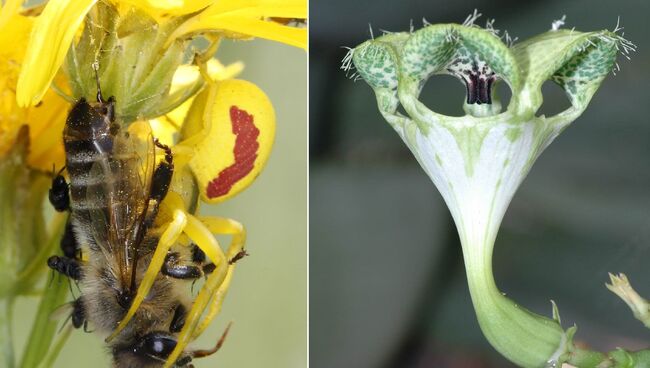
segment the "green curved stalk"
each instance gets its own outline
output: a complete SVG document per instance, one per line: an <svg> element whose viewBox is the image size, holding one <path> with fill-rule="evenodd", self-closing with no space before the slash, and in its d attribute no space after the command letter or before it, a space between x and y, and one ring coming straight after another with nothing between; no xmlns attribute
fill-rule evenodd
<svg viewBox="0 0 650 368"><path fill-rule="evenodd" d="M11 368L15 367L15 361L13 349L13 335L11 326L12 320L13 299L10 298L0 301L0 350L1 348L0 357L0 362L2 362L4 367Z"/></svg>
<svg viewBox="0 0 650 368"><path fill-rule="evenodd" d="M13 345L12 322L13 324L12 311L14 302L18 297L33 294L46 265L45 260L40 256L45 249L52 249L48 245L43 216L43 202L49 181L45 175L29 169L26 164L26 157L29 146L29 132L26 126L19 130L14 147L0 163L0 360L5 367L14 367L16 363ZM62 233L58 232L54 235L58 239Z"/></svg>
<svg viewBox="0 0 650 368"><path fill-rule="evenodd" d="M21 364L21 368L34 368L38 367L48 353L51 345L57 331L58 320L51 318L54 311L66 302L69 289L67 280L58 279L53 281L45 290L41 298L38 310L27 341L27 344L23 352ZM65 221L60 221L56 230L49 239L48 245L57 244L62 236L65 226Z"/></svg>
<svg viewBox="0 0 650 368"><path fill-rule="evenodd" d="M505 296L498 290L492 276L491 265L491 258L484 254L469 252L464 252L465 265L472 300L482 332L494 348L517 365L524 367L541 367L558 361L559 355L565 350L567 340L563 330L557 321L532 313Z"/></svg>
<svg viewBox="0 0 650 368"><path fill-rule="evenodd" d="M69 325L59 336L54 346L50 349L46 359L43 360L38 368L49 368L53 366L57 359L60 352L65 345L66 342L73 330L73 326Z"/></svg>

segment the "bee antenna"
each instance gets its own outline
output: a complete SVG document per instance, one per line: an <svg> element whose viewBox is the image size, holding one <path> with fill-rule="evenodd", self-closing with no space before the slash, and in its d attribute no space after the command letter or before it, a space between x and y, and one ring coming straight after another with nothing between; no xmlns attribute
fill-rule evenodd
<svg viewBox="0 0 650 368"><path fill-rule="evenodd" d="M100 104L104 102L103 97L101 91L99 75L99 64L96 60L92 65L93 70L94 70L97 87L97 100Z"/></svg>

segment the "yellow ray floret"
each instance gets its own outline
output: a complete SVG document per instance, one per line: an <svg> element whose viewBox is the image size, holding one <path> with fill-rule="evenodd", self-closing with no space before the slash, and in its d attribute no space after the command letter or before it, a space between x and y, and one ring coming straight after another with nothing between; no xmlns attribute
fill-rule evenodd
<svg viewBox="0 0 650 368"><path fill-rule="evenodd" d="M205 8L216 1L214 0L121 0L121 2L137 7L156 17L173 16L177 16L195 12Z"/></svg>
<svg viewBox="0 0 650 368"><path fill-rule="evenodd" d="M248 0L218 1L204 11L185 23L175 32L175 36L196 32L214 30L229 38L236 38L257 37L285 43L294 46L307 49L307 29L282 25L268 20L272 18L299 19L304 21L307 17L307 4L305 0L272 1Z"/></svg>
<svg viewBox="0 0 650 368"><path fill-rule="evenodd" d="M46 92L54 77L62 64L74 37L86 14L97 0L50 0L41 14L37 19L32 30L22 69L19 78L17 89L17 101L20 106L24 107L37 104Z"/></svg>
<svg viewBox="0 0 650 368"><path fill-rule="evenodd" d="M20 11L23 0L6 0L0 11L0 30L6 31L2 29L5 24Z"/></svg>
<svg viewBox="0 0 650 368"><path fill-rule="evenodd" d="M53 165L61 167L64 161L64 151L60 135L52 133L62 131L65 120L69 107L68 103L52 91L48 91L39 105L26 108L19 107L16 102L16 85L23 61L26 46L34 22L34 18L11 13L0 28L0 45L14 45L10 47L0 47L0 159L11 149L15 141L16 135L22 125L29 125L30 145L28 159L29 167L50 171ZM3 16L5 10L12 5L8 1L3 8Z"/></svg>
<svg viewBox="0 0 650 368"><path fill-rule="evenodd" d="M201 198L206 202L217 203L232 197L250 185L262 170L270 154L275 134L275 116L273 108L267 96L256 86L250 82L239 80L228 80L212 84L197 97L187 116L182 133L186 139L175 148L193 151L189 164L197 179L201 192Z"/></svg>

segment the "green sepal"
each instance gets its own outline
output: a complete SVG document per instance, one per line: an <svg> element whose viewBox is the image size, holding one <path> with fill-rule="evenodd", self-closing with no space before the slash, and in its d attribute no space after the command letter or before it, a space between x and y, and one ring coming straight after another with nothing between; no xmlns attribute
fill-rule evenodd
<svg viewBox="0 0 650 368"><path fill-rule="evenodd" d="M170 111L198 92L203 85L203 81L198 81L169 95L173 75L184 60L188 40L178 40L170 42L169 37L186 19L194 14L177 17L159 23L144 12L134 9L119 17L115 8L105 3L99 3L89 15L79 41L71 47L67 55L65 67L73 97L77 99L83 97L90 101L96 101L97 89L94 67L98 67L99 82L104 100L111 96L116 98L115 112L121 124L128 124L136 120L153 118Z"/></svg>

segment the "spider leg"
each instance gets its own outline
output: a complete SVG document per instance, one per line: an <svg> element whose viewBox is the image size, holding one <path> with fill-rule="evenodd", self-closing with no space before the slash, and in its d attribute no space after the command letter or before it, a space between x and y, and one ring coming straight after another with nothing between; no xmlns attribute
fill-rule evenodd
<svg viewBox="0 0 650 368"><path fill-rule="evenodd" d="M197 338L209 325L216 315L220 312L224 298L229 288L234 270L235 261L242 255L246 237L245 227L240 223L232 219L217 217L203 217L199 220L214 234L219 234L232 235L232 239L226 254L228 264L226 277L215 293L208 312L201 323L193 333L193 339Z"/></svg>
<svg viewBox="0 0 650 368"><path fill-rule="evenodd" d="M215 293L217 293L227 276L227 269L228 259L220 247L216 239L205 224L192 215L188 214L185 230L186 235L198 246L217 267L215 271L207 277L207 279L194 301L191 309L186 316L185 324L178 336L177 341L177 345L166 361L164 367L167 368L171 367L183 352L185 348L194 338L194 332L200 321L201 316L207 307Z"/></svg>
<svg viewBox="0 0 650 368"><path fill-rule="evenodd" d="M178 238L182 233L188 221L187 215L182 210L176 209L173 214L173 220L167 226L160 238L157 246L150 263L140 284L127 313L113 332L106 340L107 343L114 338L124 329L148 294L164 262L169 249L175 244Z"/></svg>

